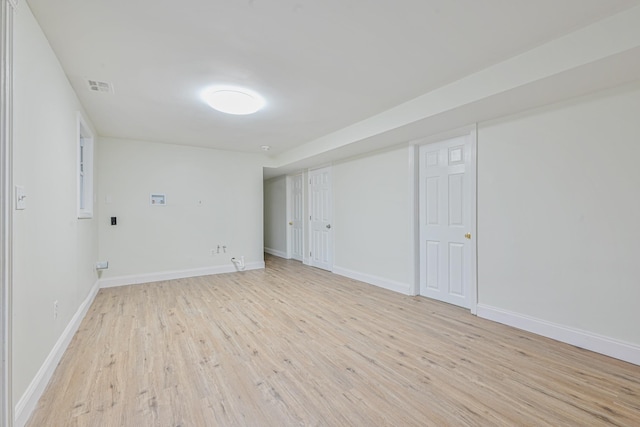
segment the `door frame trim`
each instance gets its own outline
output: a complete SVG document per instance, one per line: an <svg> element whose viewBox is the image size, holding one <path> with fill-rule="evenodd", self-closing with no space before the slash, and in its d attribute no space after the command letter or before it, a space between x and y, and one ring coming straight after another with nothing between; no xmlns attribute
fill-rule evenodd
<svg viewBox="0 0 640 427"><path fill-rule="evenodd" d="M0 53L2 66L0 70L0 129L0 163L2 167L0 178L0 306L2 312L0 319L0 395L0 425L13 426L14 417L12 379L12 296L13 262L12 258L13 242L13 212L12 208L13 178L13 39L13 25L16 2L9 0L1 0L0 11L0 19L2 26L0 37Z"/></svg>
<svg viewBox="0 0 640 427"><path fill-rule="evenodd" d="M287 221L286 228L285 239L286 237L286 259L291 259L292 257L291 231L288 223L291 219L289 218L291 210L291 204L292 204L290 195L292 187L292 181L293 175L287 175L285 179L285 210L286 208L285 220Z"/></svg>
<svg viewBox="0 0 640 427"><path fill-rule="evenodd" d="M413 239L410 251L413 275L413 295L420 295L420 251L419 228L419 211L420 207L419 194L419 173L420 161L418 151L421 146L439 142L458 137L469 136L471 144L471 154L472 158L470 162L469 175L472 179L469 205L473 207L470 227L473 240L471 248L470 287L470 313L477 315L478 298L477 255L478 240L477 235L477 130L477 123L449 131L414 140L409 143L409 190L411 195L410 199L409 220L411 235Z"/></svg>

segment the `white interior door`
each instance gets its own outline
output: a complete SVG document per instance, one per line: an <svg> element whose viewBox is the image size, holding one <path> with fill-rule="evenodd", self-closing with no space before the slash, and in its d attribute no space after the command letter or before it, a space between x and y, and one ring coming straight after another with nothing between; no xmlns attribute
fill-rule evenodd
<svg viewBox="0 0 640 427"><path fill-rule="evenodd" d="M472 242L475 219L475 174L472 165L473 158L471 136L469 135L419 147L419 151L420 252L420 294L435 299L471 309L472 301L472 265Z"/></svg>
<svg viewBox="0 0 640 427"><path fill-rule="evenodd" d="M298 174L290 178L290 191L289 198L290 202L289 223L289 241L291 258L299 261L303 260L303 235L304 211L303 174Z"/></svg>
<svg viewBox="0 0 640 427"><path fill-rule="evenodd" d="M310 265L316 267L331 271L332 269L332 227L331 223L332 209L331 186L331 167L319 169L309 171L310 229Z"/></svg>

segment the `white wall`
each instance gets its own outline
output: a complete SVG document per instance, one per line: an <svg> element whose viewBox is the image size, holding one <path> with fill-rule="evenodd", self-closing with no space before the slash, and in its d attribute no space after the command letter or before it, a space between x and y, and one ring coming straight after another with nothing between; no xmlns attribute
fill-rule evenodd
<svg viewBox="0 0 640 427"><path fill-rule="evenodd" d="M14 214L13 341L13 403L19 402L96 283L95 260L110 260L110 267L101 277L106 279L230 265L230 257L244 255L248 262L262 262L263 205L261 156L143 142L103 139L96 146L99 201L95 219L76 219L76 111L83 110L57 60L25 2L20 2L15 21L14 182L27 188L27 209ZM478 136L478 279L479 304L640 345L639 276L637 241L640 236L639 159L640 112L640 86L481 124ZM333 166L335 271L400 291L411 288L409 213L410 205L408 157L406 148L342 162ZM149 203L150 192L165 192L169 206L152 208ZM228 245L228 254L211 255L217 245ZM53 321L53 304L59 302L59 317ZM118 216L118 226L109 226L109 216Z"/></svg>
<svg viewBox="0 0 640 427"><path fill-rule="evenodd" d="M14 211L13 341L13 403L18 403L82 303L88 296L97 279L94 266L98 256L97 223L95 219L77 219L76 204L76 153L77 135L76 112L82 108L55 56L25 2L20 2L15 18L14 159L14 184L25 186L27 197L27 210ZM59 316L53 320L53 303L59 300Z"/></svg>
<svg viewBox="0 0 640 427"><path fill-rule="evenodd" d="M640 239L640 169L636 164L640 154L640 119L640 83L605 92L490 122L478 124L478 290L480 315L631 361L638 360L640 341L640 310L640 267L637 244ZM412 242L409 224L411 201L407 148L341 162L333 167L335 263L334 272L399 291L411 290L413 267L410 261Z"/></svg>
<svg viewBox="0 0 640 427"><path fill-rule="evenodd" d="M409 214L410 210L409 165L408 148L403 148L371 155L336 164L332 167L334 214L333 226L335 247L334 272L405 293L411 293L413 289L410 253L411 245Z"/></svg>
<svg viewBox="0 0 640 427"><path fill-rule="evenodd" d="M245 256L246 263L263 263L263 196L261 156L257 155L183 146L106 138L100 138L98 143L100 207L100 259L109 261L109 269L103 272L101 279L109 279L166 272L186 272L199 269L232 265L231 257ZM167 206L150 206L150 193L165 193L167 200ZM227 252L213 255L211 251L219 246L227 246ZM117 216L117 226L110 226L111 216Z"/></svg>
<svg viewBox="0 0 640 427"><path fill-rule="evenodd" d="M287 247L286 235L287 231L287 226L286 175L264 181L264 241L265 251L282 257L286 257Z"/></svg>
<svg viewBox="0 0 640 427"><path fill-rule="evenodd" d="M640 119L640 84L615 91L479 125L478 142L478 280L480 304L619 340L640 345L640 261L638 247L640 239Z"/></svg>

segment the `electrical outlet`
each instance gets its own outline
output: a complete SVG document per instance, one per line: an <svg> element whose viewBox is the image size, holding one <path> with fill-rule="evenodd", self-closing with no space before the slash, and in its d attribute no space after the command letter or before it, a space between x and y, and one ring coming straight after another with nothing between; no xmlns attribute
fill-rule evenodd
<svg viewBox="0 0 640 427"><path fill-rule="evenodd" d="M53 303L53 320L57 320L58 316L58 302L56 299Z"/></svg>

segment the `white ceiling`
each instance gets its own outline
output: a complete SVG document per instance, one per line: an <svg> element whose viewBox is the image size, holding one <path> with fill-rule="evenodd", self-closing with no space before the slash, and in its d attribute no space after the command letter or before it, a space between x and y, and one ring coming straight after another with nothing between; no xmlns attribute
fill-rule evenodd
<svg viewBox="0 0 640 427"><path fill-rule="evenodd" d="M640 4L636 0L221 0L90 0L27 0L99 134L103 136L201 146L259 153L261 145L271 145L271 155L280 156L363 120L612 15ZM262 94L268 101L267 108L252 116L229 116L211 109L198 98L201 90L212 84L234 84L248 87ZM113 83L115 94L89 92L85 78Z"/></svg>

